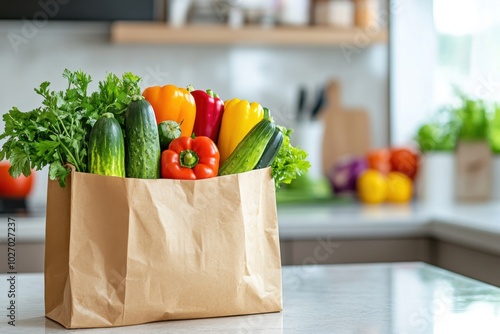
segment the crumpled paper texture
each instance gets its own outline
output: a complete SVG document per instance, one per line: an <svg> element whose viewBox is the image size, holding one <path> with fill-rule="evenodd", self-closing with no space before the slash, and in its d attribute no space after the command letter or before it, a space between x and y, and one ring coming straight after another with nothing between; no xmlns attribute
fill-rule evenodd
<svg viewBox="0 0 500 334"><path fill-rule="evenodd" d="M196 181L128 179L73 172L66 188L60 188L56 181L49 181L46 229L45 286L45 315L69 328L107 327L137 324L165 320L213 317L282 311L281 265L274 183L268 169Z"/></svg>

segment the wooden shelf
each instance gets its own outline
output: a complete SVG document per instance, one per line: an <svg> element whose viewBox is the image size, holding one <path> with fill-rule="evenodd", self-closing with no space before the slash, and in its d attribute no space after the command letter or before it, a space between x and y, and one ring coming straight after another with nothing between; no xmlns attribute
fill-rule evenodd
<svg viewBox="0 0 500 334"><path fill-rule="evenodd" d="M388 34L386 29L381 29L377 32L365 31L359 28L347 29L338 29L326 27L309 27L305 28L285 27L266 28L255 26L251 26L238 29L233 29L226 26L209 25L205 26L195 25L176 28L163 23L147 22L123 22L119 21L112 24L111 31L111 39L112 43L135 44L176 44L231 45L239 44L288 46L337 46L344 43L357 47L363 47L369 44L384 43L388 42Z"/></svg>

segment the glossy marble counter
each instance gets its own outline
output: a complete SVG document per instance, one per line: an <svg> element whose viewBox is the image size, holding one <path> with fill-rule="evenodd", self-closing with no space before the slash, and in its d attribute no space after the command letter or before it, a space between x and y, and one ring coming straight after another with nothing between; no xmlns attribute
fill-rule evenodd
<svg viewBox="0 0 500 334"><path fill-rule="evenodd" d="M398 263L394 264L371 264L283 267L284 312L279 313L206 319L164 322L125 327L106 329L76 330L77 333L252 333L333 333L400 334L423 333L444 334L479 333L483 334L498 333L500 329L500 289L432 266L420 263ZM17 312L16 327L7 325L6 310L6 299L2 297L0 333L70 333L58 324L44 317L43 306L43 274L18 274L17 279ZM0 275L0 292L4 297L7 291L6 275Z"/></svg>

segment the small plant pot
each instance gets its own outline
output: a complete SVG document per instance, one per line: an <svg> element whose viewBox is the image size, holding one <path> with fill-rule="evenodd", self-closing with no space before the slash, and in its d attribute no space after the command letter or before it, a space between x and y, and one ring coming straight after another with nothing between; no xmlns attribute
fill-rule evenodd
<svg viewBox="0 0 500 334"><path fill-rule="evenodd" d="M455 192L457 200L463 202L482 202L491 200L493 179L492 170L493 160L490 146L487 141L460 141L457 146L456 157L456 183Z"/></svg>
<svg viewBox="0 0 500 334"><path fill-rule="evenodd" d="M500 201L500 154L498 154L493 157L493 185L492 196L493 200L498 201Z"/></svg>
<svg viewBox="0 0 500 334"><path fill-rule="evenodd" d="M417 182L417 197L420 202L427 206L440 206L453 204L454 200L455 160L454 152L429 152L422 156L422 163Z"/></svg>

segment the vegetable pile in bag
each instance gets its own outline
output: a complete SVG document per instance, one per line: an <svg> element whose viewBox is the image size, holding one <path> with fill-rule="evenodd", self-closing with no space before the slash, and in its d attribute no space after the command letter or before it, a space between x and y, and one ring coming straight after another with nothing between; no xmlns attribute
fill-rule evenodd
<svg viewBox="0 0 500 334"><path fill-rule="evenodd" d="M7 158L11 163L10 174L15 177L21 174L28 176L33 168L38 170L50 164L49 174L51 179L58 179L61 186L65 186L66 178L70 172L66 164L72 164L77 172L86 172L110 176L151 179L162 178L188 179L193 180L245 172L255 169L270 167L276 186L289 183L298 176L307 173L310 164L306 161L307 153L289 144L291 130L275 124L268 109L262 107L259 103L235 98L224 101L211 90L195 90L190 86L186 89L171 84L146 88L141 95L139 84L140 78L128 72L120 78L113 74L108 74L105 80L100 82L96 92L88 93L91 77L81 71L72 72L66 69L62 76L68 80L68 87L64 92L49 91L49 82L44 82L35 91L44 98L42 107L24 113L14 107L4 116L5 130L0 139L7 139L0 152L0 160Z"/></svg>
<svg viewBox="0 0 500 334"><path fill-rule="evenodd" d="M59 180L60 185L64 187L66 183L66 178L70 173L70 169L64 165L72 164L77 172L88 172L89 146L90 133L95 123L106 113L112 114L124 131L125 113L134 95L140 94L139 82L140 78L129 72L125 73L121 78L113 74L108 74L104 81L99 82L97 92L88 93L88 87L91 81L91 77L83 72L65 70L62 75L68 82L66 90L58 92L49 90L50 82L43 82L35 92L43 98L42 106L27 112L21 112L18 108L14 107L2 117L5 125L4 133L0 134L0 140L7 139L0 151L0 160L6 158L12 163L9 172L13 177L18 177L21 173L26 176L30 175L31 169L40 170L44 167L49 165L49 175L52 180Z"/></svg>

